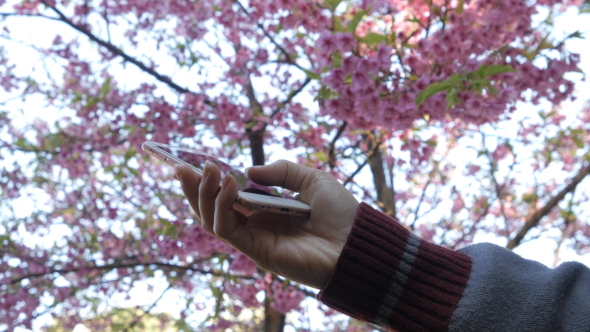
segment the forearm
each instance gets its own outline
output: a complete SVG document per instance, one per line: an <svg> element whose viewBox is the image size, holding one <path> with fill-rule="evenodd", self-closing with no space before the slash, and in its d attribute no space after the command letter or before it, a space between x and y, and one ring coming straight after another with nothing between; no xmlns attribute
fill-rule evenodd
<svg viewBox="0 0 590 332"><path fill-rule="evenodd" d="M590 272L581 264L564 264L559 269L551 270L538 263L525 260L509 251L489 244L475 245L458 252L446 249L421 240L395 221L365 204L361 204L355 222L331 280L317 297L324 303L353 317L401 331L472 331L526 330L537 331L544 327L554 330L579 330L580 325L590 329L589 311L590 303L586 298L590 292Z"/></svg>

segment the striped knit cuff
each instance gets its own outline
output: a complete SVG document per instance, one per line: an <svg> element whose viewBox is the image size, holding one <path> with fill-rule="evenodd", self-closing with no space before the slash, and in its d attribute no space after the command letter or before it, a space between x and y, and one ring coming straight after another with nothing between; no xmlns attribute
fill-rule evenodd
<svg viewBox="0 0 590 332"><path fill-rule="evenodd" d="M463 293L471 272L471 260L469 256L427 242L412 234L395 220L365 204L361 203L353 226L329 283L318 295L318 299L325 304L352 317L400 331L447 331L453 313Z"/></svg>

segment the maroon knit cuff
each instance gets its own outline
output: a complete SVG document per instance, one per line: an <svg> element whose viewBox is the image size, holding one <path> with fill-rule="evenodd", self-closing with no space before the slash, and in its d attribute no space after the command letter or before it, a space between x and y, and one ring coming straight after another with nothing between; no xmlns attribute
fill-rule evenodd
<svg viewBox="0 0 590 332"><path fill-rule="evenodd" d="M356 219L329 283L318 295L318 299L325 304L352 317L401 331L447 331L451 317L463 293L471 272L471 258L463 253L453 251L424 241L410 232L394 219L374 209L365 203L360 203Z"/></svg>

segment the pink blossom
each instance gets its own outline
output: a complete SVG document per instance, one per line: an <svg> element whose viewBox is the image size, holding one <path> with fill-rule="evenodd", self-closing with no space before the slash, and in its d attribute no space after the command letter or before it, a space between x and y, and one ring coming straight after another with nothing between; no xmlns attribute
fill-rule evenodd
<svg viewBox="0 0 590 332"><path fill-rule="evenodd" d="M256 273L256 265L246 256L240 253L234 253L234 259L230 265L230 270L247 275L252 275Z"/></svg>
<svg viewBox="0 0 590 332"><path fill-rule="evenodd" d="M472 241L475 233L506 233L493 222L505 212L510 232L520 225L528 212L522 201L520 177L513 174L502 185L509 194L502 204L493 198L488 169L477 160L465 170L470 189L461 188L442 198L429 192L445 193L454 177L454 160L445 158L446 148L465 143L466 135L478 135L482 124L494 123L510 115L519 102L547 102L555 106L554 113L535 123L523 122L517 134L533 157L526 169L538 176L556 161L564 174L577 171L583 161L584 148L590 144L590 112L586 106L575 119L557 106L575 94L569 73L576 71L581 58L563 46L538 52L544 63L526 57L542 43L544 35L530 28L540 5L553 12L579 5L582 0L496 1L466 1L461 14L456 9L457 1L342 1L336 13L315 2L301 0L243 1L244 10L233 1L115 1L106 6L85 8L82 2L48 2L63 10L73 22L106 41L105 15L122 31L113 41L138 62L128 61L104 47L88 47L86 36L63 40L61 31L49 36L49 47L38 52L39 59L52 59L50 71L35 65L35 76L22 76L33 64L0 53L0 87L12 97L43 100L49 107L66 108L56 124L32 119L18 127L12 113L0 112L0 208L9 206L23 194L32 200L33 215L21 224L6 220L5 256L0 264L0 278L3 292L0 304L0 325L10 330L29 326L42 308L40 298L56 299L58 310L49 309L66 329L73 329L87 315L88 301L101 302L117 293L129 293L128 280L144 280L158 274L172 282L173 288L189 297L202 287L208 273L227 273L227 278L214 278L213 287L222 287L236 314L244 307L259 308L262 293L273 299L273 308L284 313L299 309L305 295L291 283L258 276L254 262L204 230L184 199L169 167L141 153L141 143L151 140L199 149L241 166L251 164L250 150L278 145L292 152L299 163L327 171L343 183L370 153L367 135L379 139L382 155L395 177L396 215L404 221L429 183L422 206L452 206L451 213L469 212L466 222L443 221L439 224L419 224L417 232L427 240L436 240L437 231L444 227L446 241L462 241L459 246ZM482 66L511 65L515 71L489 77L492 88L474 89L474 80L465 77ZM52 246L26 246L19 237L44 238L56 224L72 230ZM418 109L415 98L429 86L459 76L462 82L430 97ZM15 17L44 14L48 9L38 1L21 1L11 8ZM347 187L366 200L374 199L374 187L354 177ZM590 228L578 219L574 227L580 231L568 239L581 251L589 247L575 236L590 234ZM515 158L509 145L502 142L490 155L496 161ZM367 12L353 33L343 31L354 15L364 7ZM538 193L550 197L560 188L558 182L539 184ZM371 32L388 38L378 44L359 40ZM553 211L539 226L550 228L559 216ZM234 328L232 321L217 320L212 329ZM202 302L182 311L181 318L203 309ZM156 64L154 54L168 55L172 61ZM460 101L448 106L445 98L455 92ZM589 200L576 193L576 207L583 207ZM89 324L91 330L105 330L104 322ZM3 37L10 39L14 29L3 28ZM308 70L321 76L319 83L314 75L301 74ZM471 209L465 208L465 202L475 202ZM335 160L325 161L330 152Z"/></svg>
<svg viewBox="0 0 590 332"><path fill-rule="evenodd" d="M349 52L353 50L357 45L357 43L352 34L353 33L343 33L339 32L335 34L337 39L338 39L338 47L344 52Z"/></svg>
<svg viewBox="0 0 590 332"><path fill-rule="evenodd" d="M317 45L321 52L326 53L332 53L338 50L339 42L338 38L333 35L329 32L323 32L317 42Z"/></svg>
<svg viewBox="0 0 590 332"><path fill-rule="evenodd" d="M300 304L305 297L304 293L295 289L293 286L288 286L287 288L283 289L281 285L278 281L274 281L271 286L272 291L274 300L271 305L274 309L280 312L285 314L292 310L299 308Z"/></svg>
<svg viewBox="0 0 590 332"><path fill-rule="evenodd" d="M461 195L459 193L455 198L451 212L454 214L458 212L464 208L465 206L465 204Z"/></svg>

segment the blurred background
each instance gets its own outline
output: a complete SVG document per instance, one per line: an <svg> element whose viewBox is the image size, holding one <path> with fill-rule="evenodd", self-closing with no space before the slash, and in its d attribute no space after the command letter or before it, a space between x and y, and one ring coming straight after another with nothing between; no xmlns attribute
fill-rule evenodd
<svg viewBox="0 0 590 332"><path fill-rule="evenodd" d="M404 0L346 1L334 0L252 1L56 0L0 1L0 331L374 331L375 327L348 318L315 301L317 291L258 269L248 258L208 234L198 225L169 167L144 154L139 147L146 140L203 150L238 168L285 159L330 172L360 199L382 210L424 239L454 249L489 241L551 267L572 259L589 265L590 123L590 85L584 77L590 70L588 31L590 2L581 0L492 1Z"/></svg>

